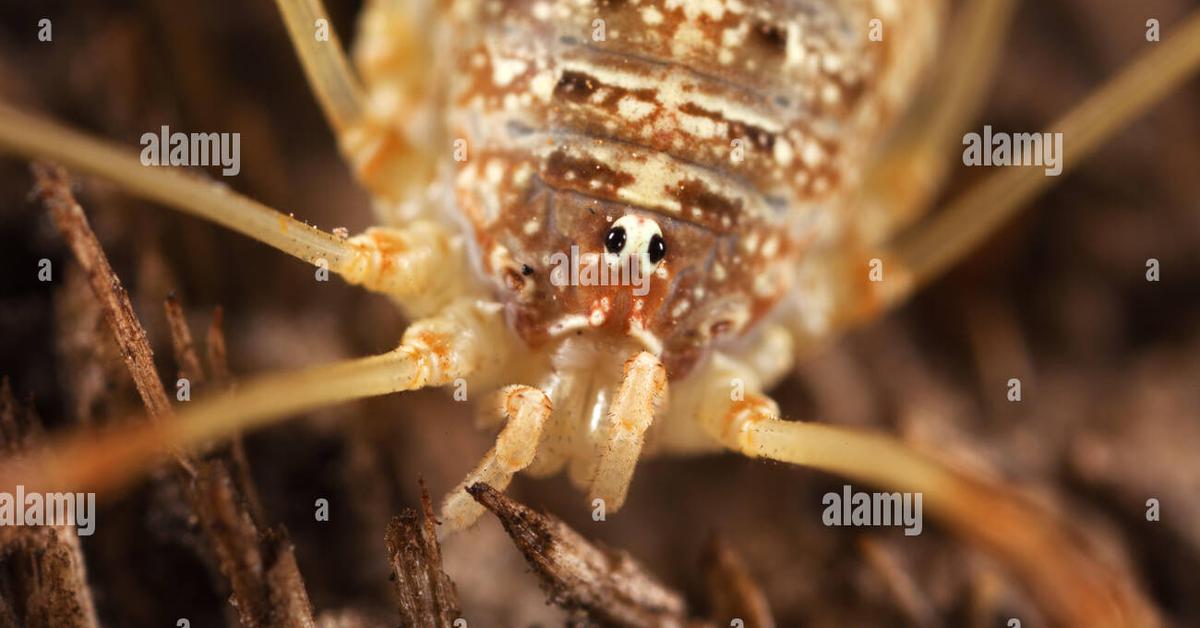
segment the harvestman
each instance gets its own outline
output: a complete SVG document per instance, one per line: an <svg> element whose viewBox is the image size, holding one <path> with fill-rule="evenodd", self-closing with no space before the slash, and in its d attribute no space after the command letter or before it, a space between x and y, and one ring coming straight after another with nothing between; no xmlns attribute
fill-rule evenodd
<svg viewBox="0 0 1200 628"><path fill-rule="evenodd" d="M136 195L211 220L394 299L413 320L398 348L385 354L264 378L191 406L174 421L61 440L34 456L0 465L4 485L95 488L127 481L172 447L185 447L336 402L469 380L473 390L496 390L503 430L464 485L482 481L503 489L518 470L543 476L563 470L611 511L620 508L642 451L682 453L721 449L824 469L895 490L919 492L945 524L1000 554L1058 619L1076 625L1152 624L1155 615L1133 589L1075 549L1061 526L999 487L954 471L884 435L779 418L777 405L762 392L789 372L797 355L902 300L951 265L1050 183L1040 169L1010 169L993 174L936 215L916 224L947 171L946 153L976 110L1012 6L1007 0L969 2L927 87L917 90L917 78L933 54L944 8L941 2L814 1L788 13L777 3L533 3L501 12L502 3L371 2L362 19L356 74L336 40L313 37L324 11L318 0L277 0L294 45L344 154L390 224L347 239L318 230L216 184L177 170L142 167L133 154L0 104L0 147L114 180ZM1200 63L1199 14L1051 127L1066 137L1069 170L1120 128L1178 86ZM632 262L654 271L649 294L633 296L630 286L551 286L544 260L574 245L614 263ZM469 526L483 511L459 486L446 498L441 515L451 530ZM887 281L867 282L868 263L885 267ZM889 29L878 41L866 36L868 25Z"/></svg>

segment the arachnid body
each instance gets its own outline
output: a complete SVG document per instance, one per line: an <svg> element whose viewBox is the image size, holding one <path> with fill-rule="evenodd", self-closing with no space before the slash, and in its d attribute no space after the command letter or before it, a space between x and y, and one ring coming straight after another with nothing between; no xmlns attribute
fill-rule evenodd
<svg viewBox="0 0 1200 628"><path fill-rule="evenodd" d="M730 395L737 385L768 386L788 369L795 348L831 332L844 312L871 298L860 213L851 202L871 150L897 115L934 48L941 3L594 3L559 2L510 5L462 2L450 7L428 45L451 52L438 59L444 84L429 86L428 105L391 97L405 84L399 27L413 18L385 2L368 9L357 53L366 78L366 102L391 105L365 114L401 137L411 132L409 103L432 112L417 130L433 164L430 177L454 190L447 203L419 203L401 220L424 220L442 241L464 238L468 291L497 301L509 332L489 342L516 347L505 371L524 375L505 403L515 431L502 433L500 446L526 449L501 473L490 459L468 479L505 484L510 473L527 464L542 475L569 466L571 478L613 509L620 507L644 439L650 449L690 451L718 446L696 419L707 395ZM370 170L389 154L370 144L349 151L386 199L412 197ZM458 490L443 515L462 526L482 511ZM867 35L873 18L893 25L905 35L873 41ZM588 281L587 270L598 268L625 281ZM569 276L555 258L584 268ZM439 306L463 295L443 293Z"/></svg>
<svg viewBox="0 0 1200 628"><path fill-rule="evenodd" d="M746 454L819 467L903 490L919 491L951 527L999 552L1067 619L1100 618L1119 624L1145 612L1135 591L1070 577L1086 559L1070 548L1056 526L1033 538L1012 534L1008 525L1030 511L994 486L951 470L884 437L783 420L765 391L791 368L798 353L900 299L966 250L1047 182L1036 172L1013 170L999 174L927 227L896 237L925 210L939 180L941 151L973 111L971 88L985 77L995 36L989 29L1008 3L982 0L971 5L946 61L933 64L946 8L937 1L848 0L704 1L371 2L362 17L353 73L334 38L313 37L324 19L316 2L277 0L295 44L349 163L376 200L382 225L349 239L328 234L175 169L146 169L131 155L16 110L1 109L0 146L111 178L139 195L218 222L395 300L415 320L392 352L264 380L194 404L175 422L144 429L115 472L99 478L52 455L0 471L6 482L38 468L48 483L83 485L124 480L166 445L185 446L329 403L456 382L497 395L483 410L505 422L494 447L462 483L505 487L517 471L546 475L563 471L610 511L620 508L642 453L682 453L727 448ZM1196 45L1165 45L1058 126L1081 158L1116 128L1181 81L1200 58ZM483 512L460 486L448 495L441 514L450 528L466 528ZM93 442L67 441L103 456L127 431ZM1199 40L1200 21L1193 18L1177 38ZM1132 78L1152 70L1156 78L1131 95ZM981 505L1011 517L980 523Z"/></svg>

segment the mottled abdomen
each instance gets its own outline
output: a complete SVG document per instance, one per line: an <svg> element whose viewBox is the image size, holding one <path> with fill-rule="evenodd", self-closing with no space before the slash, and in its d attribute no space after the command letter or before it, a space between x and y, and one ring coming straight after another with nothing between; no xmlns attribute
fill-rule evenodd
<svg viewBox="0 0 1200 628"><path fill-rule="evenodd" d="M913 20L900 14L902 2L868 0L747 2L716 0L481 2L453 2L452 15L459 25L448 117L451 137L465 139L466 159L457 164L455 187L459 206L473 228L483 269L496 282L517 333L534 345L564 334L596 329L658 349L673 375L684 374L714 341L745 334L792 289L796 265L808 250L846 228L855 218L844 201L860 172L866 152L903 98L917 64L906 46L870 40L873 19L892 26ZM587 285L587 279L554 275L555 262L574 248L580 258L614 265L629 259L654 270L648 285ZM642 233L638 247L660 232L666 253L659 259L640 250L615 249L611 231L623 224L620 242ZM906 10L929 12L929 3L905 2Z"/></svg>

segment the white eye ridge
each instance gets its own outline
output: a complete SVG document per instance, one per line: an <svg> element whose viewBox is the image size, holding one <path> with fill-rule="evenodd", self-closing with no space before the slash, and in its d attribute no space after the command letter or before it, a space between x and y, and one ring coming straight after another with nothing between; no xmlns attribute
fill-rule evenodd
<svg viewBox="0 0 1200 628"><path fill-rule="evenodd" d="M663 260L667 252L666 242L659 225L652 219L636 215L625 215L615 221L605 236L605 258L611 264L628 263L637 258L643 269L652 270Z"/></svg>

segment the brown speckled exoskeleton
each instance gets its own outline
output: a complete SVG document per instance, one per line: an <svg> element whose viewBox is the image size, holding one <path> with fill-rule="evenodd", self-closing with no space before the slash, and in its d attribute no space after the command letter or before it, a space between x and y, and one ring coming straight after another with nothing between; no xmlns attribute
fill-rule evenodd
<svg viewBox="0 0 1200 628"><path fill-rule="evenodd" d="M948 8L939 0L374 0L361 16L353 70L335 38L321 39L323 12L317 0L277 0L296 48L348 161L375 199L381 226L349 239L328 234L176 169L144 168L134 156L22 112L1 108L0 147L114 179L136 194L222 224L394 299L413 320L399 348L387 354L260 380L235 393L198 402L170 424L114 433L109 441L68 439L22 467L2 467L4 480L75 486L119 481L147 463L154 451L193 443L337 401L465 381L472 391L497 391L495 418L506 420L494 447L465 479L504 488L518 470L542 476L563 471L611 512L620 507L642 453L691 453L721 448L831 470L895 489L919 491L949 526L999 552L1066 621L1119 625L1146 619L1135 592L1075 576L1086 561L1054 532L1022 535L1020 519L1032 511L992 485L960 474L881 435L783 420L764 391L786 374L803 350L882 310L943 269L1048 182L1036 169L999 172L946 210L916 226L975 107L1011 3L976 0L964 9L944 48L939 47ZM1200 22L1194 18L1176 35L1058 124L1072 151L1068 167L1182 80L1197 65ZM469 526L483 511L459 486L446 498L441 515L452 530ZM124 457L101 479L67 455L105 462L107 444ZM612 270L622 281L601 281L572 267Z"/></svg>

